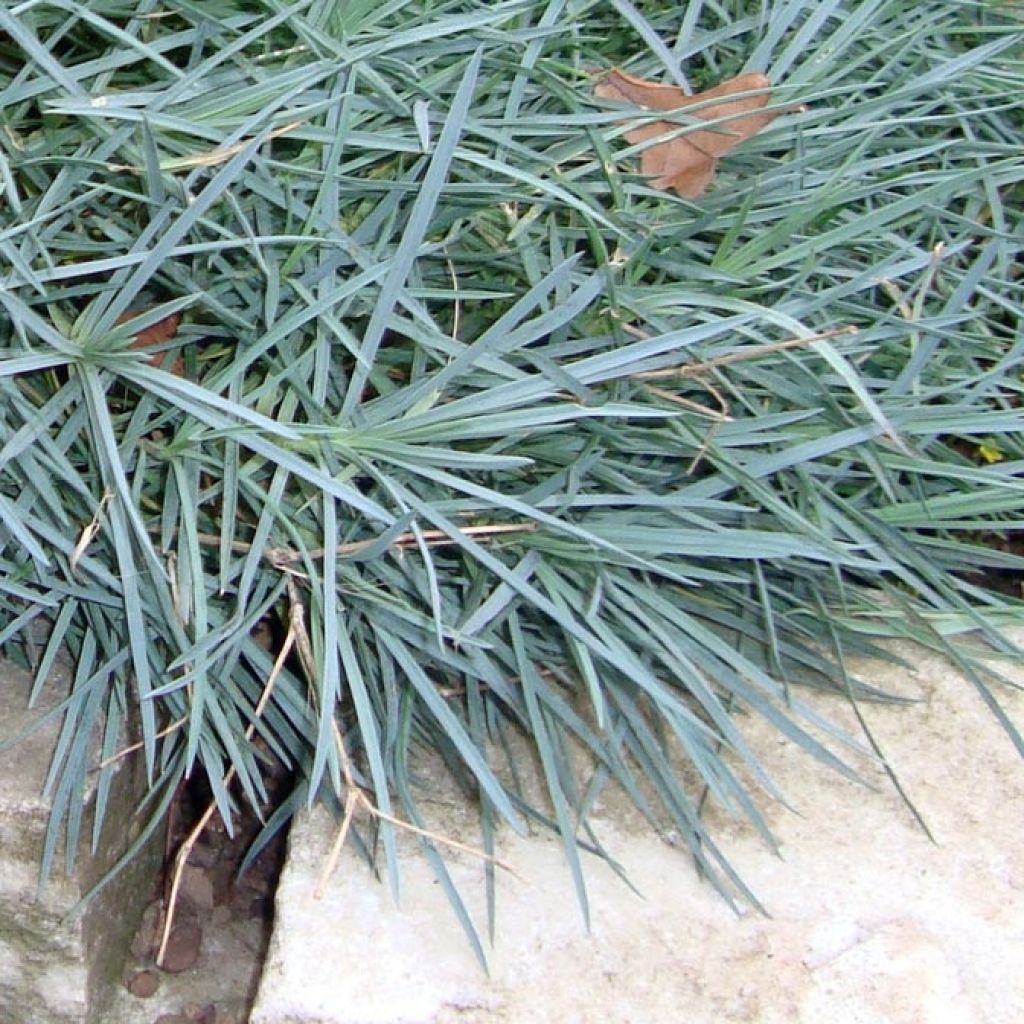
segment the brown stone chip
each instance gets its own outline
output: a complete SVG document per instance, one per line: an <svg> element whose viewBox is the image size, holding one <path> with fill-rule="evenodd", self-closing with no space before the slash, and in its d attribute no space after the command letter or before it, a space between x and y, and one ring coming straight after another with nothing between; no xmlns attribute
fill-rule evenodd
<svg viewBox="0 0 1024 1024"><path fill-rule="evenodd" d="M197 923L184 922L173 927L169 937L163 960L159 965L164 970L171 973L179 973L192 967L198 959L202 941L202 929Z"/></svg>
<svg viewBox="0 0 1024 1024"><path fill-rule="evenodd" d="M152 997L160 987L160 978L156 971L148 970L142 970L134 974L129 980L126 985L127 990L136 997L144 999Z"/></svg>

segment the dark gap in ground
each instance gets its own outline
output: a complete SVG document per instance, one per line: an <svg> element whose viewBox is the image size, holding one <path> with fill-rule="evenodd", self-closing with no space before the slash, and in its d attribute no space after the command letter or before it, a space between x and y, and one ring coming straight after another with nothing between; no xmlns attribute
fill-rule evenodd
<svg viewBox="0 0 1024 1024"><path fill-rule="evenodd" d="M976 569L968 573L963 574L968 582L985 589L1019 599L1024 599L1024 569L996 567L989 566ZM1024 536L1018 533L992 534L984 539L986 546L999 551L1024 558Z"/></svg>
<svg viewBox="0 0 1024 1024"><path fill-rule="evenodd" d="M162 968L155 965L171 898L179 851L213 799L206 777L196 777L181 784L169 819L165 858L142 923L132 945L132 961L124 976L127 990L141 999L150 998L174 978L174 990L184 994L172 1012L167 1012L167 997L154 1002L153 1024L244 1024L251 1012L273 928L275 894L287 849L287 830L283 829L268 841L242 875L239 869L263 823L251 807L241 806L230 835L218 813L214 814L196 840L183 869L174 902L174 914ZM290 787L292 777L283 767L270 765L266 778L272 809Z"/></svg>

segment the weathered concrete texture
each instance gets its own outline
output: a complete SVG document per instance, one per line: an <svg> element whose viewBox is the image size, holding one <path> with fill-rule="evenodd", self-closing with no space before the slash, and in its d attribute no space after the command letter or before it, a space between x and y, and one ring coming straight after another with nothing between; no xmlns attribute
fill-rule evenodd
<svg viewBox="0 0 1024 1024"><path fill-rule="evenodd" d="M152 996L137 997L122 987L116 992L112 1003L101 1019L100 1024L152 1024L164 1016L176 1021L186 1007L204 1008L212 1004L216 1006L216 1024L241 1024L249 1019L249 1012L258 979L264 941L261 922L250 920L208 921L204 924L200 958L192 968L177 974L159 973L159 988ZM129 971L151 966L150 962L130 962Z"/></svg>
<svg viewBox="0 0 1024 1024"><path fill-rule="evenodd" d="M782 858L775 858L747 828L730 821L716 823L727 852L773 917L750 913L738 920L710 888L698 881L686 857L608 814L599 833L646 898L633 895L602 862L587 859L594 927L588 937L582 926L559 848L549 840L503 837L500 852L527 881L499 880L498 933L490 981L481 974L429 868L410 848L403 858L402 910L350 849L322 900L312 895L334 828L318 814L298 822L277 902L279 917L252 1024L678 1024L1017 1024L1024 1008L1024 766L970 685L936 656L903 647L916 672L875 664L860 673L895 692L924 699L915 707L863 707L873 733L934 833L935 845L917 828L876 764L863 759L858 766L879 787L874 792L815 765L762 723L750 720L747 733L799 815L773 805L767 812L781 842ZM460 855L452 869L481 925L484 921L480 864ZM840 702L814 701L855 730ZM1024 709L1020 693L1001 696L1018 721ZM442 816L459 832L465 811ZM1007 670L1024 683L1024 670Z"/></svg>
<svg viewBox="0 0 1024 1024"><path fill-rule="evenodd" d="M131 839L141 782L126 761L110 788L107 827L95 854L87 848L93 819L89 803L82 831L85 836L73 877L61 873L62 855L50 883L39 893L39 869L50 805L41 796L56 741L59 718L0 755L0 1024L93 1024L110 1000L159 861L159 842L98 896L75 921L64 920L68 913L112 865ZM0 742L18 734L39 718L39 711L25 710L31 683L29 676L9 663L0 661ZM60 669L48 682L39 706L50 707L67 694L70 682Z"/></svg>

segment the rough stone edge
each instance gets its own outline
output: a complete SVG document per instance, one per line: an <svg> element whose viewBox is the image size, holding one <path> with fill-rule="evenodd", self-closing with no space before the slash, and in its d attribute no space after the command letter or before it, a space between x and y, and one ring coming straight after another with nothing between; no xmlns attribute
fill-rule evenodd
<svg viewBox="0 0 1024 1024"><path fill-rule="evenodd" d="M279 986L282 980L274 969L273 962L276 947L280 941L280 936L275 934L268 962L268 969L265 974L252 1019L252 1024L334 1024L343 1019L347 1022L363 1021L358 1015L341 1017L336 1013L325 1012L319 1015L315 1012L286 1012L279 1001L268 1011L264 1011L264 994ZM329 841L330 826L322 821L311 826L320 832L314 837L312 845L318 848L322 857L326 851L325 843ZM436 1017L436 1021L463 1020L463 1012L467 1013L466 1019L483 1020L474 1015L472 1005L461 1008L452 1004L450 1008L454 1016L444 1015ZM889 806L887 812L897 821L905 810L898 802L893 800L893 794L889 792ZM380 887L382 883L378 880L374 881L364 869L362 864L357 864L355 873L361 877L365 877L365 883ZM961 679L960 683L967 687L968 693L963 699L976 702L980 699L971 691L966 681ZM353 963L353 969L366 972L369 977L373 971L364 963ZM910 687L913 692L907 692L905 696L920 697L923 691L911 682ZM386 954L381 949L367 950L367 959ZM305 852L308 857L310 851L308 842L309 836L310 822L306 821L303 826L307 833L306 840L307 844ZM1024 631L1017 631L1013 634L1018 642L1024 641ZM414 1019L399 1015L394 1017L394 1022L403 1022ZM486 1020L506 1020L503 1016L497 1015L493 1017L487 1015ZM896 645L902 647L904 654L908 653L905 643ZM894 671L893 666L883 664L888 672ZM289 900L290 896L286 890L281 898ZM762 855L769 860L768 850L764 850ZM994 722L990 722L986 719L986 724L998 728ZM1008 738L1002 735L1000 739L1009 744ZM355 859L355 855L350 850L348 855ZM316 956L311 947L310 957ZM374 1016L373 1021L383 1020ZM289 861L293 857L290 852ZM1016 710L1020 710L1019 703Z"/></svg>
<svg viewBox="0 0 1024 1024"><path fill-rule="evenodd" d="M64 921L69 939L78 931L85 957L85 1024L98 1024L111 1003L122 976L131 940L138 926L163 856L163 828L158 828L128 865L83 907ZM105 821L95 853L91 848L96 802L95 789L88 796L80 832L75 871L69 878L63 871L63 857L55 856L52 876L40 890L38 901L66 903L68 913L99 883L141 833L143 824L134 813L147 788L142 761L128 756L111 780ZM68 667L58 662L44 686L40 711L26 708L33 677L10 660L0 659L0 699L8 710L3 722L11 733L19 732L67 695L71 677ZM42 781L30 772L19 777L26 789L20 813L30 817L46 815L50 812L41 795ZM48 768L61 722L60 716L23 741L38 758L44 757ZM16 853L21 861L41 864L41 835L30 838ZM23 754L22 765L27 757L20 742L0 757L5 761ZM118 823L128 823L119 833Z"/></svg>

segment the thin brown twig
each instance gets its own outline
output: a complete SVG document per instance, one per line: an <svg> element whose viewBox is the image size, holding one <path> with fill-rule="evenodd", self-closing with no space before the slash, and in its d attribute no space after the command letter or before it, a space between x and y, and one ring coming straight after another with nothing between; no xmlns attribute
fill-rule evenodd
<svg viewBox="0 0 1024 1024"><path fill-rule="evenodd" d="M349 754L336 721L332 721L334 740L338 754L345 795L342 820L323 869L314 889L314 898L321 899L328 882L336 869L356 812L361 808L372 816L398 827L488 861L517 877L522 879L509 864L487 853L403 821L380 810L356 782ZM311 641L305 626L302 602L294 579L289 577L286 583L290 602L289 636L294 636L295 644L308 679L312 682L316 677Z"/></svg>
<svg viewBox="0 0 1024 1024"><path fill-rule="evenodd" d="M180 884L185 865L193 847L215 811L216 803L212 801L182 844L175 859L175 866L160 944L156 958L156 967L162 967L175 916ZM226 781L233 778L235 768L231 767L225 777Z"/></svg>
<svg viewBox="0 0 1024 1024"><path fill-rule="evenodd" d="M912 321L914 318L912 309L910 304L905 298L902 291L894 282L887 278L882 278L879 283L881 287L886 293L896 306L903 318L908 321Z"/></svg>
<svg viewBox="0 0 1024 1024"><path fill-rule="evenodd" d="M639 372L631 375L632 379L646 380L698 376L714 369L760 357L775 352L803 346L837 336L857 334L859 330L852 324L803 337L796 337L777 342L745 347L738 351L698 363Z"/></svg>
<svg viewBox="0 0 1024 1024"><path fill-rule="evenodd" d="M224 162L240 152L253 141L253 137L228 146L171 160L163 166L165 170L181 170L193 167L212 167ZM261 145L289 133L306 122L300 119L288 123L266 133L261 140ZM108 164L108 169L112 171L123 171L139 174L144 173L144 168L128 164ZM105 101L105 97L96 98Z"/></svg>
<svg viewBox="0 0 1024 1024"><path fill-rule="evenodd" d="M516 877L521 878L509 864L482 851L407 823L380 810L355 782L350 759L336 722L332 724L339 755L346 793L343 819L324 870L315 888L315 896L320 899L324 887L335 869L356 811L362 807L372 816L396 826L489 861ZM258 718L262 715L276 682L294 646L309 680L316 678L312 646L304 621L303 605L294 579L288 576L286 583L290 606L289 615L289 629L254 712L253 720L245 731L246 741L251 740ZM191 852L216 810L216 802L212 800L182 843L175 858L175 865L156 964L162 966L173 926L182 876ZM228 788L237 773L236 765L231 765L223 778L223 787Z"/></svg>
<svg viewBox="0 0 1024 1024"><path fill-rule="evenodd" d="M518 523L469 525L460 528L460 534L475 538L535 531L539 525L533 521L526 521ZM315 559L324 557L326 549L318 548L303 552L287 547L266 548L263 556L277 566L283 566L307 557ZM335 553L340 556L356 554L377 543L378 537L364 540L342 543L335 548ZM444 531L432 529L421 531L420 537L430 546L442 546L455 543L454 539ZM416 535L410 531L397 535L388 548L405 548L413 546L417 543ZM220 545L220 536L200 532L198 542L205 546ZM229 546L235 553L247 553L253 547L250 543L234 539Z"/></svg>
<svg viewBox="0 0 1024 1024"><path fill-rule="evenodd" d="M160 943L155 963L160 968L164 959L174 920L181 880L189 856L195 844L216 811L216 801L212 799L200 819L183 841L175 858L175 866ZM258 719L265 709L277 679L281 672L295 642L295 638L290 630L276 659L253 714L253 719L245 732L246 741L251 740ZM231 765L222 779L225 790L231 783L237 773L236 765Z"/></svg>
<svg viewBox="0 0 1024 1024"><path fill-rule="evenodd" d="M289 633L294 633L296 646L306 675L312 685L317 676L311 642L304 621L304 609L298 589L293 578L287 577L286 586L289 599Z"/></svg>
<svg viewBox="0 0 1024 1024"><path fill-rule="evenodd" d="M705 457L716 434L721 424L720 423L713 423L707 432L685 471L686 475L692 475Z"/></svg>
<svg viewBox="0 0 1024 1024"><path fill-rule="evenodd" d="M122 758L144 747L144 742L138 742L128 746L100 762L98 768L102 769ZM182 726L187 723L188 719L186 716L178 719L166 727L155 734L155 739L161 739Z"/></svg>
<svg viewBox="0 0 1024 1024"><path fill-rule="evenodd" d="M646 391L669 402L680 405L692 411L705 416L719 423L732 422L732 417L726 412L720 412L713 410L697 402L672 393L654 385L644 383L643 386ZM721 396L716 394L717 400L722 401Z"/></svg>
<svg viewBox="0 0 1024 1024"><path fill-rule="evenodd" d="M508 862L476 848L415 825L385 813L364 798L364 803L367 809L373 816L402 829L424 837L480 859L487 861L500 868L519 880L526 881Z"/></svg>
<svg viewBox="0 0 1024 1024"><path fill-rule="evenodd" d="M924 302L938 272L945 250L944 243L940 242L934 246L924 274L916 289L916 294L912 305L897 285L887 277L880 280L880 285L897 307L902 317L910 323L920 320Z"/></svg>
<svg viewBox="0 0 1024 1024"><path fill-rule="evenodd" d="M339 753L343 782L346 792L342 821L313 892L314 899L322 899L329 881L337 868L351 824L356 812L361 808L374 817L402 829L487 861L504 870L518 879L525 881L510 864L481 850L402 820L386 813L378 808L355 782L348 753L339 729L334 722L335 745Z"/></svg>

